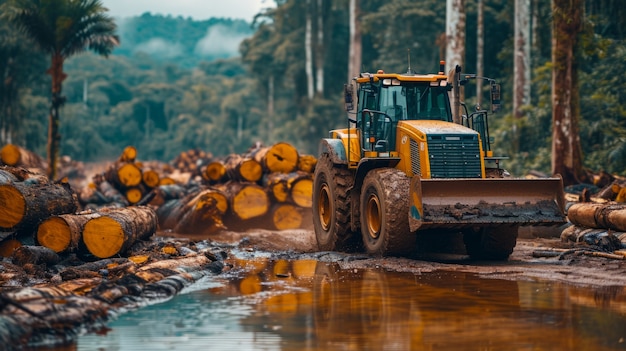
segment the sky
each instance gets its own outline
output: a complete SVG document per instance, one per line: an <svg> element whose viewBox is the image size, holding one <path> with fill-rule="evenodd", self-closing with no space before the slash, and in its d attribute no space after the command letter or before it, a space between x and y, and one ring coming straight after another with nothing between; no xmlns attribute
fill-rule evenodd
<svg viewBox="0 0 626 351"><path fill-rule="evenodd" d="M205 20L212 17L223 18L243 19L247 21L251 22L253 18L262 8L273 7L276 3L272 0L101 0L102 4L109 9L109 16L122 18L141 15L146 12L150 12L155 15L155 14L189 17L191 17L196 20Z"/></svg>

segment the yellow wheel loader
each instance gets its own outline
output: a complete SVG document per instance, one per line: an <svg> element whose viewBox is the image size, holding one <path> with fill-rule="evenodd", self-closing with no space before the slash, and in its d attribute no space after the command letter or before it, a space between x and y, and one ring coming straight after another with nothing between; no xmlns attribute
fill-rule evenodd
<svg viewBox="0 0 626 351"><path fill-rule="evenodd" d="M461 233L466 253L476 259L506 260L516 245L518 227L525 225L556 225L565 223L563 185L560 177L531 179L509 177L500 162L507 157L493 156L488 127L488 111L477 108L471 114L458 98L459 87L471 79L484 79L490 82L492 114L499 108L500 88L493 79L462 74L458 66L446 76L442 60L438 74L416 74L410 70L404 74L379 72L372 74L363 72L344 88L348 117L348 128L329 131L329 137L320 141L318 163L314 172L313 219L319 249L344 251L361 249L378 256L410 255L417 250L418 237L436 240L436 236L452 232ZM462 106L465 113L453 116L453 107L459 112Z"/></svg>

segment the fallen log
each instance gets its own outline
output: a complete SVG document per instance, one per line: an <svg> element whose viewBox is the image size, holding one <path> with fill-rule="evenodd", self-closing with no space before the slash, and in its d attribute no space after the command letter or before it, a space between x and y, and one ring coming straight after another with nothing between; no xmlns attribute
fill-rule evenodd
<svg viewBox="0 0 626 351"><path fill-rule="evenodd" d="M2 240L0 243L0 257L11 257L11 256L15 250L23 245L20 240L10 238L8 239Z"/></svg>
<svg viewBox="0 0 626 351"><path fill-rule="evenodd" d="M196 194L189 195L183 198L169 201L157 209L156 213L158 218L161 229L171 229L177 233L203 233L208 234L224 228L222 218L228 209L228 198L222 191L212 188L202 190Z"/></svg>
<svg viewBox="0 0 626 351"><path fill-rule="evenodd" d="M302 227L303 221L303 216L302 209L290 204L286 203L281 203L279 204L274 204L269 212L273 229L280 230L293 229L297 229Z"/></svg>
<svg viewBox="0 0 626 351"><path fill-rule="evenodd" d="M263 169L260 163L253 158L247 157L235 154L230 154L225 161L225 168L228 179L235 181L239 181L258 182L263 177Z"/></svg>
<svg viewBox="0 0 626 351"><path fill-rule="evenodd" d="M298 163L297 168L300 172L301 171L308 173L313 173L316 165L317 163L317 159L315 156L311 155L300 155L298 159Z"/></svg>
<svg viewBox="0 0 626 351"><path fill-rule="evenodd" d="M185 197L187 194L187 190L180 185L176 184L170 185L159 185L157 188L153 189L155 196L149 203L152 206L160 207L162 205L166 202L173 199L179 199Z"/></svg>
<svg viewBox="0 0 626 351"><path fill-rule="evenodd" d="M36 234L36 242L40 245L48 248L58 253L65 252L74 252L79 250L82 243L82 234L85 224L91 219L101 217L100 213L88 211L76 214L68 214L49 217L39 224Z"/></svg>
<svg viewBox="0 0 626 351"><path fill-rule="evenodd" d="M60 214L74 213L78 209L78 204L73 192L68 184L60 184L46 183L46 184L23 182L13 182L15 183L0 184L0 231L4 231L25 230L34 229L41 219Z"/></svg>
<svg viewBox="0 0 626 351"><path fill-rule="evenodd" d="M156 232L158 225L158 220L155 212L152 208L145 206L134 206L125 208L109 208L101 209L98 216L87 221L84 226L82 236L82 240L90 254L99 258L107 258L118 254L122 254L133 244L137 241L146 239Z"/></svg>
<svg viewBox="0 0 626 351"><path fill-rule="evenodd" d="M295 171L298 165L299 154L296 148L291 144L284 142L279 142L270 147L263 147L255 149L251 152L251 156L261 164L268 173L276 172L289 173Z"/></svg>
<svg viewBox="0 0 626 351"><path fill-rule="evenodd" d="M312 202L312 193L313 187L312 174L300 171L299 172L285 173L276 172L268 174L264 178L263 183L268 189L273 198L278 202L285 202L289 201L301 207L311 208Z"/></svg>
<svg viewBox="0 0 626 351"><path fill-rule="evenodd" d="M104 174L105 180L112 184L117 188L127 188L137 186L142 183L142 173L141 168L137 164L129 162L116 162L110 166Z"/></svg>
<svg viewBox="0 0 626 351"><path fill-rule="evenodd" d="M589 203L578 203L572 205L568 210L567 214L569 221L576 225L591 228L600 228L611 229L617 231L626 232L626 205L622 204L608 203L609 204Z"/></svg>
<svg viewBox="0 0 626 351"><path fill-rule="evenodd" d="M224 181L227 173L225 164L221 161L213 161L206 165L202 174L202 178L211 183L216 183Z"/></svg>
<svg viewBox="0 0 626 351"><path fill-rule="evenodd" d="M35 153L13 144L7 144L0 149L0 160L4 165L13 166L18 166L27 168L46 169L45 163L42 158Z"/></svg>
<svg viewBox="0 0 626 351"><path fill-rule="evenodd" d="M612 252L621 248L626 248L626 233L622 232L617 232L605 229L587 228L574 225L575 226L570 226L563 230L561 237L561 241L566 242L571 242L579 244L583 244L599 248L606 252Z"/></svg>
<svg viewBox="0 0 626 351"><path fill-rule="evenodd" d="M24 245L17 248L13 253L11 257L13 263L22 267L27 264L40 265L38 264L52 265L56 264L62 260L57 253L47 247L39 246Z"/></svg>
<svg viewBox="0 0 626 351"><path fill-rule="evenodd" d="M270 205L270 200L266 190L262 187L254 183L236 182L231 181L216 187L228 196L229 202L230 212L239 219L246 220L264 215L268 212Z"/></svg>
<svg viewBox="0 0 626 351"><path fill-rule="evenodd" d="M134 162L137 156L137 151L135 147L133 146L128 146L124 148L124 149L118 160L120 162L130 162L130 163Z"/></svg>

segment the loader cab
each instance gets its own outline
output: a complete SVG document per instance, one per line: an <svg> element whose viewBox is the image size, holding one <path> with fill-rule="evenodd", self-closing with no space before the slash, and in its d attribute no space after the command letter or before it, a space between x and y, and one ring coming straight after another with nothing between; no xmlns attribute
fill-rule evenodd
<svg viewBox="0 0 626 351"><path fill-rule="evenodd" d="M413 76L383 75L371 76L366 80L359 82L357 96L356 126L361 132L361 143L363 151L391 152L396 150L396 126L400 120L436 120L452 122L452 116L448 94L449 89L447 84L442 84L440 80L419 80ZM403 76L408 80L402 80Z"/></svg>

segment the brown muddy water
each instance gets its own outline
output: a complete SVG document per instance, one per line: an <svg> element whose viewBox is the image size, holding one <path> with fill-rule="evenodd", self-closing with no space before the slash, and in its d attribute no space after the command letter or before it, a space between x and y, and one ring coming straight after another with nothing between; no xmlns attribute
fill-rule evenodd
<svg viewBox="0 0 626 351"><path fill-rule="evenodd" d="M80 350L393 350L626 350L626 293L623 287L586 288L542 281L514 281L480 278L474 274L442 271L418 274L390 272L379 270L340 270L336 264L311 260L297 260L293 261L258 258L253 260L235 261L231 273L208 279L170 300L123 314L109 324L107 333L84 335L65 349Z"/></svg>

